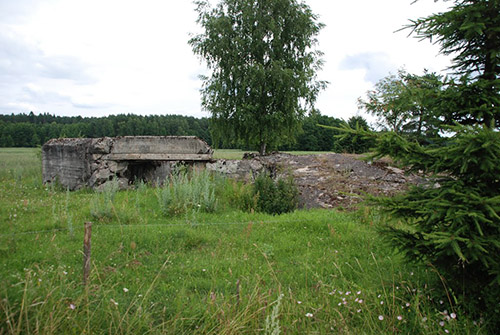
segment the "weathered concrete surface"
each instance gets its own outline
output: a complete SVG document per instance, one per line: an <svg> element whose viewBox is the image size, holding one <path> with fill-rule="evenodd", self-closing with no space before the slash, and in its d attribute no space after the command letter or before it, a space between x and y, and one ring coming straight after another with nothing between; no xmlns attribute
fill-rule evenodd
<svg viewBox="0 0 500 335"><path fill-rule="evenodd" d="M212 159L213 151L207 143L195 137L187 136L167 136L161 137L149 136L125 137L88 139L72 138L49 140L42 148L42 173L44 183L58 182L62 186L71 190L75 190L84 187L101 188L110 181L116 178L122 188L138 180L155 183L162 183L178 164L204 164Z"/></svg>
<svg viewBox="0 0 500 335"><path fill-rule="evenodd" d="M87 159L89 147L90 147L93 139L59 139L50 141L42 147L42 173L44 183L56 181L71 190L78 189L85 185L88 178L91 172L91 162Z"/></svg>

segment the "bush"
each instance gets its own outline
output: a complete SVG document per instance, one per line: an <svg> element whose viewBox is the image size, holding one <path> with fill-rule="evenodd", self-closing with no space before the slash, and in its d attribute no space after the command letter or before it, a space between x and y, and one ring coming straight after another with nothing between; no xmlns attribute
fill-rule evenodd
<svg viewBox="0 0 500 335"><path fill-rule="evenodd" d="M270 214L280 214L290 212L296 209L298 205L298 191L292 177L285 178L279 178L276 180L272 179L268 174L260 174L255 180L253 192L257 199L257 210Z"/></svg>

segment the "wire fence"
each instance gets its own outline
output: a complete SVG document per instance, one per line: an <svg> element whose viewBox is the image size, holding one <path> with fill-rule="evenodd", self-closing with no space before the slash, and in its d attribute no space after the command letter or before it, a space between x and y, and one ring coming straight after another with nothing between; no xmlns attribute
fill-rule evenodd
<svg viewBox="0 0 500 335"><path fill-rule="evenodd" d="M255 224L297 223L301 222L306 223L316 222L319 220L312 220L302 219L300 220L272 220L270 221L256 220L233 222L195 222L187 221L189 222L167 223L143 224L94 224L92 229L112 229L135 228L145 227L149 228L160 227L181 227L185 226L194 227L221 226L233 226ZM47 234L68 231L83 231L84 229L83 224L81 227L75 228L63 227L65 228L57 228L45 230L39 230L18 232L6 233L0 234L0 237L8 237L39 234Z"/></svg>

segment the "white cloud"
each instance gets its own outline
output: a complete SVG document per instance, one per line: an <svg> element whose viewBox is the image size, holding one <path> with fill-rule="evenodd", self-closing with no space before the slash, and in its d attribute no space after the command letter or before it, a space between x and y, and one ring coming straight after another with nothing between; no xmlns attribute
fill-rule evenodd
<svg viewBox="0 0 500 335"><path fill-rule="evenodd" d="M192 1L134 0L89 0L85 1L57 0L0 1L0 113L36 111L68 115L102 115L120 113L155 114L180 114L196 116L207 116L201 111L199 91L202 82L197 77L206 71L187 43L190 32L197 32L195 7ZM356 100L380 78L403 66L410 72L420 72L425 68L436 71L447 67L447 60L443 57L436 58L438 47L406 37L407 32L393 33L410 19L426 15L443 8L443 4L429 1L420 1L410 7L411 0L373 0L345 1L306 0L312 9L326 25L319 38L319 49L324 52L325 65L318 77L332 83L319 97L317 106L324 114L346 118L357 113Z"/></svg>

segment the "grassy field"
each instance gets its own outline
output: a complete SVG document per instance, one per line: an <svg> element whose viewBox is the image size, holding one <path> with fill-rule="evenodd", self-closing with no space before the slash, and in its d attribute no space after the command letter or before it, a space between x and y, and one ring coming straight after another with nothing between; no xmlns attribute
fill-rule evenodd
<svg viewBox="0 0 500 335"><path fill-rule="evenodd" d="M173 213L165 210L162 190L139 184L134 190L97 193L87 190L69 192L41 184L40 158L35 149L0 149L0 334L332 334L482 334L481 323L469 319L453 307L445 289L431 289L440 286L438 276L430 269L405 263L382 243L375 229L380 218L368 207L356 213L321 210L300 211L278 216L239 211L230 200L232 191L243 185L220 179L224 192L216 193L218 201L210 213L189 209ZM83 227L85 221L92 221L92 265L89 285L82 286L82 263Z"/></svg>

